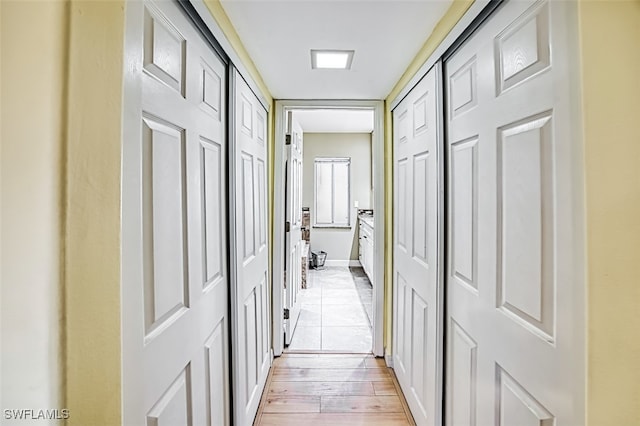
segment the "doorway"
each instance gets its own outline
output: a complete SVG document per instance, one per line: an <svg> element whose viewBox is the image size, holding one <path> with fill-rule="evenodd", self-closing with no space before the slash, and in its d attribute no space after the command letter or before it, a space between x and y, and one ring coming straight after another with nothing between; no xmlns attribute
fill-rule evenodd
<svg viewBox="0 0 640 426"><path fill-rule="evenodd" d="M287 148L287 169L285 208L295 206L296 211L286 217L291 224L286 234L287 244L285 264L285 293L294 295L289 306L290 314L285 326L285 344L289 351L330 351L368 353L372 350L372 273L370 264L361 260L368 257L363 249L373 241L372 230L372 175L371 136L374 120L373 110L318 109L289 111L288 122L292 139ZM295 254L303 259L299 277L290 276L297 271ZM304 248L301 253L294 250L299 241ZM298 233L296 217L302 217ZM301 289L289 289L299 281Z"/></svg>
<svg viewBox="0 0 640 426"><path fill-rule="evenodd" d="M383 104L378 101L277 101L276 108L274 179L273 334L274 354L279 356L289 345L289 350L313 352L317 351L371 353L377 356L383 356L383 317L384 295L383 272L384 247ZM352 130L344 128L357 121L357 116L369 118L369 129ZM288 274L298 272L291 257L302 258L301 275L306 278L299 283ZM296 173L295 158L298 140L302 141L302 168ZM299 255L290 249L297 245L298 225L302 248ZM299 224L288 206L301 211ZM341 117L333 129L327 127L327 121ZM296 178L301 187L299 192L291 190ZM314 120L325 123L323 129L314 128ZM314 261L318 268L305 267ZM362 245L365 234L368 251Z"/></svg>

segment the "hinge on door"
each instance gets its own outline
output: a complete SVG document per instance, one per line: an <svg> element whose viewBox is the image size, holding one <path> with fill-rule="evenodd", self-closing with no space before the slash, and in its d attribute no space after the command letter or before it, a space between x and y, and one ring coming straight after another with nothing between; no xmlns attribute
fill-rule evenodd
<svg viewBox="0 0 640 426"><path fill-rule="evenodd" d="M287 221L285 224L285 232L290 232L290 222Z"/></svg>
<svg viewBox="0 0 640 426"><path fill-rule="evenodd" d="M284 319L287 320L289 319L290 313L289 309L287 308L285 308L284 311Z"/></svg>
<svg viewBox="0 0 640 426"><path fill-rule="evenodd" d="M285 144L287 145L291 145L291 143L292 139L291 134L286 134L285 137Z"/></svg>

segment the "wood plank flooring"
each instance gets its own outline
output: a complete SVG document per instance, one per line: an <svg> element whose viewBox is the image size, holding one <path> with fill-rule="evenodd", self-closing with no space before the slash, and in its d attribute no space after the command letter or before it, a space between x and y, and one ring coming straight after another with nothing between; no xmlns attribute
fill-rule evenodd
<svg viewBox="0 0 640 426"><path fill-rule="evenodd" d="M339 354L293 354L289 353L275 359L254 425L259 426L279 425L343 426L397 426L415 425L392 371L386 367L382 359L375 358L371 355Z"/></svg>

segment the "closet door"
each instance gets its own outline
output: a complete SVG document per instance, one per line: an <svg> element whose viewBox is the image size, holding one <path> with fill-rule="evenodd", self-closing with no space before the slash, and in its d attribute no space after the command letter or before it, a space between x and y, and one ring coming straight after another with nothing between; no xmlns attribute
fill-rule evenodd
<svg viewBox="0 0 640 426"><path fill-rule="evenodd" d="M232 77L234 113L232 123L234 132L232 158L233 165L232 174L232 234L236 237L231 241L235 247L232 262L235 274L232 287L233 326L234 400L235 424L241 426L251 425L256 413L271 363L270 342L270 301L268 295L268 269L267 156L267 113L242 77L234 70Z"/></svg>
<svg viewBox="0 0 640 426"><path fill-rule="evenodd" d="M123 424L225 425L230 423L228 351L228 298L226 198L226 66L211 49L176 2L144 2L128 3L127 18L133 30L127 33L123 161L122 244Z"/></svg>
<svg viewBox="0 0 640 426"><path fill-rule="evenodd" d="M394 369L417 425L441 425L442 356L442 331L441 244L440 231L442 227L440 193L441 182L440 137L440 123L438 107L441 103L439 90L440 67L438 63L393 111L394 131L394 262L393 270L394 290Z"/></svg>
<svg viewBox="0 0 640 426"><path fill-rule="evenodd" d="M574 2L534 2L515 1L504 4L446 63L448 176L447 363L447 425L518 425L569 426L584 425L585 285L582 273L582 211L581 141L576 134L573 54L577 50Z"/></svg>

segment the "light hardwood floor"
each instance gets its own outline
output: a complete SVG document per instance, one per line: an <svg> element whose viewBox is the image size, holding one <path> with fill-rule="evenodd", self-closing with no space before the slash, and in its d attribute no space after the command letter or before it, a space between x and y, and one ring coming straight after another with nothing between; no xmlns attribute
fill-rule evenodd
<svg viewBox="0 0 640 426"><path fill-rule="evenodd" d="M275 360L265 389L254 425L261 426L282 425L337 426L377 426L415 425L391 370L386 367L383 360L369 355L315 354L284 354Z"/></svg>

